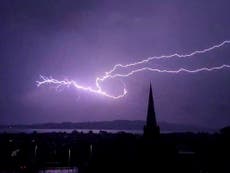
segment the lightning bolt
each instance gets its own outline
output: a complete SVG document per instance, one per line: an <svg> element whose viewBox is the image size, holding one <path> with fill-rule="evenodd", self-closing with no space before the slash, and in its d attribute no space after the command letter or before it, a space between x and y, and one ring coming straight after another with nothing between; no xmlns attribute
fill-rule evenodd
<svg viewBox="0 0 230 173"><path fill-rule="evenodd" d="M208 72L216 70L220 70L226 68L230 68L230 65L226 64L220 65L221 66L209 67L205 67L191 70L183 68L180 68L176 70L163 70L155 68L148 67L138 68L138 65L145 64L152 60L158 59L175 58L175 57L180 58L187 58L200 54L204 54L218 48L222 47L227 44L230 44L230 40L226 40L221 43L205 49L201 50L197 50L189 54L179 54L177 53L169 55L154 56L143 60L132 63L126 64L125 65L119 64L114 65L112 69L109 71L104 73L106 74L101 77L97 77L95 81L96 88L88 87L78 84L76 81L72 80L58 80L51 77L47 77L42 75L40 75L40 81L36 81L38 87L39 87L46 84L51 84L55 85L57 90L60 87L68 87L73 86L74 88L93 93L105 96L114 99L118 99L123 97L127 94L127 90L125 86L124 87L123 92L119 95L113 95L109 94L105 91L102 89L101 85L105 80L112 79L119 77L124 77L122 78L128 77L136 73L143 71L149 71L163 73L178 73L183 72L192 73L196 73L204 71L208 71ZM116 72L119 69L127 69L130 67L136 67L137 65L137 69L133 70L130 71L123 74Z"/></svg>

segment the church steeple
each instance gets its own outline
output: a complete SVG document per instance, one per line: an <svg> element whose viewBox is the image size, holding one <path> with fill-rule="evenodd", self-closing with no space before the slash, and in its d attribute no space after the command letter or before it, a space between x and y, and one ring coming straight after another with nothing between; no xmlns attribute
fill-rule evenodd
<svg viewBox="0 0 230 173"><path fill-rule="evenodd" d="M152 87L150 83L149 99L148 102L148 106L147 119L147 123L146 121L147 126L154 126L158 125L156 123L156 119L154 105L153 97L152 92Z"/></svg>
<svg viewBox="0 0 230 173"><path fill-rule="evenodd" d="M156 120L156 116L154 107L154 103L152 89L151 82L150 85L150 89L149 93L148 108L147 115L146 124L144 128L144 136L153 137L159 135L160 131L160 130L157 124Z"/></svg>

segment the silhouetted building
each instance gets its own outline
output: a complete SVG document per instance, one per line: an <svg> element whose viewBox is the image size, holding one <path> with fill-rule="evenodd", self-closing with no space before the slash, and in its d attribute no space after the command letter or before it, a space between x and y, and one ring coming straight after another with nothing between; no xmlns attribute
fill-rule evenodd
<svg viewBox="0 0 230 173"><path fill-rule="evenodd" d="M153 98L152 87L150 83L149 99L148 102L148 109L147 114L146 125L144 127L144 136L147 137L155 137L159 136L160 132L160 129L158 125L157 124L155 112L154 106L154 102Z"/></svg>

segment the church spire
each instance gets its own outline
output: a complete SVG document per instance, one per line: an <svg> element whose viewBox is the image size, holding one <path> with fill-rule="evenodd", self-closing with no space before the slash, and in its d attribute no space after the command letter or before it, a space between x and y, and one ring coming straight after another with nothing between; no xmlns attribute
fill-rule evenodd
<svg viewBox="0 0 230 173"><path fill-rule="evenodd" d="M152 90L152 87L150 82L150 88L149 95L148 106L147 119L147 123L146 121L147 126L155 126L157 125L156 120L154 105Z"/></svg>
<svg viewBox="0 0 230 173"><path fill-rule="evenodd" d="M154 103L152 89L151 82L150 84L150 89L149 93L148 108L147 115L146 124L144 128L144 136L153 137L157 136L158 134L159 136L160 131L159 126L157 124L155 111L154 107Z"/></svg>

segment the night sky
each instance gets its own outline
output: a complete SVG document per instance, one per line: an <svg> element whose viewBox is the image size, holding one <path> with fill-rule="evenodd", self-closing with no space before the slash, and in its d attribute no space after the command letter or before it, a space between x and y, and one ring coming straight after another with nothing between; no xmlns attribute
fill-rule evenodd
<svg viewBox="0 0 230 173"><path fill-rule="evenodd" d="M0 0L0 124L17 124L26 123L95 121L124 119L129 120L144 120L146 116L147 100L150 80L153 87L154 99L158 121L187 124L193 124L206 127L219 128L230 124L230 69L192 74L187 73L171 74L152 72L141 72L128 78L116 79L112 81L108 81L105 87L107 92L119 93L124 83L128 91L127 95L123 98L115 100L99 95L77 90L72 87L56 91L53 86L45 86L37 87L36 82L40 74L53 77L61 80L66 78L75 80L83 85L95 87L95 78L102 75L118 63L125 64L144 59L151 56L157 56L178 53L185 54L197 50L204 49L230 39L230 0L196 0L192 1L178 0L80 0ZM189 69L194 69L202 67L211 67L223 64L230 64L230 45L229 44L211 52L191 58L179 58L150 61L149 66L171 70L183 67Z"/></svg>

